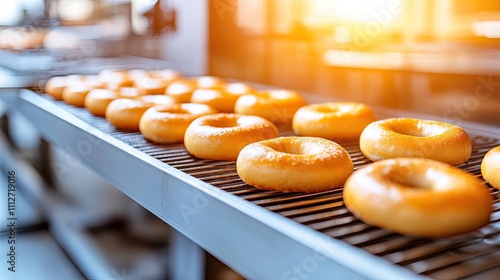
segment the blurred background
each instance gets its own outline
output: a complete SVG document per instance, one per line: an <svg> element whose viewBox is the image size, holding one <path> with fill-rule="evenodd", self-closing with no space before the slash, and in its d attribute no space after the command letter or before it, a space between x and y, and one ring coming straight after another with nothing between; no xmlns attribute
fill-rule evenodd
<svg viewBox="0 0 500 280"><path fill-rule="evenodd" d="M28 49L42 49L59 59L87 56L111 56L129 54L168 60L188 74L210 74L285 87L345 100L362 101L370 104L434 114L458 122L462 120L498 124L497 112L500 65L499 61L500 29L500 2L492 0L477 1L455 0L376 0L372 1L358 0L349 1L333 0L188 0L12 0L1 3L0 16L0 44L5 49L24 51ZM18 38L21 30L33 37L26 42ZM29 31L42 31L38 36Z"/></svg>
<svg viewBox="0 0 500 280"><path fill-rule="evenodd" d="M210 5L209 56L209 73L253 80L347 100L358 101L388 107L434 114L457 122L461 119L495 124L499 124L497 114L499 86L500 1L475 1L451 0L421 1L404 0L348 1L324 0L302 1L276 1L232 1L233 6L223 5L227 1L215 1ZM484 80L491 81L481 89Z"/></svg>
<svg viewBox="0 0 500 280"><path fill-rule="evenodd" d="M461 0L160 0L0 0L0 82L19 77L31 77L34 85L50 76L83 73L94 73L106 68L162 68L165 63L187 75L212 75L292 89L307 93L311 100L336 100L365 102L370 105L428 115L457 124L470 122L499 127L500 121L500 0L469 1ZM122 279L177 279L171 258L172 240L180 244L185 241L168 227L82 165L67 181L52 170L47 171L34 150L48 149L53 162L67 158L64 149L53 148L37 138L36 128L29 127L29 121L13 115L16 124L8 133L25 158L44 174L63 196L77 206L77 232L101 251L98 261L90 261L91 255L74 257L84 247L70 248L75 242L60 236L74 236L66 233L57 234L53 245L45 233L36 232L33 238L23 235L34 248L42 243L49 244L62 267L67 256L77 267L67 271L69 279L101 267L105 263L111 267L104 272ZM196 276L209 279L241 279L238 275L204 252L195 250L186 261L176 265L188 269L201 261L192 255L204 255L205 269ZM23 201L27 228L46 229L47 220L32 204ZM179 254L191 245L180 245L172 250Z"/></svg>

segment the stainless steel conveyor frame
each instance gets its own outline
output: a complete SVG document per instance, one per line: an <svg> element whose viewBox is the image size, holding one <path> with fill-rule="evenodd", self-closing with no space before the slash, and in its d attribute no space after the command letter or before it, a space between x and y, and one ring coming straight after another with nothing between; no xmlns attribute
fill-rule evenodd
<svg viewBox="0 0 500 280"><path fill-rule="evenodd" d="M85 122L76 116L62 109L51 101L29 90L22 90L19 96L10 102L16 110L26 117L37 127L44 138L52 144L62 148L94 170L117 188L191 240L249 279L339 279L421 279L425 277L371 254L364 250L343 242L211 185L164 163ZM500 139L500 132L476 125L475 130Z"/></svg>
<svg viewBox="0 0 500 280"><path fill-rule="evenodd" d="M15 104L16 109L33 123L47 141L64 149L101 175L124 193L200 246L246 277L253 279L293 279L296 268L309 261L318 265L311 265L310 271L303 271L313 279L337 278L348 279L420 279L421 277L361 250L317 232L311 229L214 187L165 164L96 129L69 113L62 110L37 94L28 90L22 90Z"/></svg>

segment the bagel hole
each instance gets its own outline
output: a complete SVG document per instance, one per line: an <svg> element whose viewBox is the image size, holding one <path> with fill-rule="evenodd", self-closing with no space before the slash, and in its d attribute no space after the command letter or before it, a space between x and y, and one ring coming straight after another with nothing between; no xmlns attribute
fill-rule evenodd
<svg viewBox="0 0 500 280"><path fill-rule="evenodd" d="M388 174L390 182L391 181L397 183L405 187L412 188L428 189L431 188L431 184L423 177L425 176L419 176L416 174L402 174L390 173L392 174Z"/></svg>
<svg viewBox="0 0 500 280"><path fill-rule="evenodd" d="M238 123L236 118L219 118L221 119L214 120L210 120L206 122L206 125L216 127L222 128L226 128L238 126Z"/></svg>
<svg viewBox="0 0 500 280"><path fill-rule="evenodd" d="M286 90L270 90L268 93L270 97L276 99L280 99L285 100L290 98L290 97L294 94Z"/></svg>
<svg viewBox="0 0 500 280"><path fill-rule="evenodd" d="M334 113L338 111L338 108L328 107L324 106L326 107L319 107L315 110L318 112L323 113Z"/></svg>
<svg viewBox="0 0 500 280"><path fill-rule="evenodd" d="M313 153L318 153L322 151L320 150L315 152L316 148L314 147L309 147L305 145L297 145L281 143L280 144L271 146L271 148L278 152L294 155L307 155Z"/></svg>
<svg viewBox="0 0 500 280"><path fill-rule="evenodd" d="M157 110L159 114L160 113L164 113L181 114L185 114L190 113L185 109L184 109L181 107L171 107L167 108L161 108Z"/></svg>
<svg viewBox="0 0 500 280"><path fill-rule="evenodd" d="M321 106L316 109L318 112L323 113L341 113L339 114L345 113L352 112L353 108L353 106L338 104L339 105L331 106Z"/></svg>
<svg viewBox="0 0 500 280"><path fill-rule="evenodd" d="M445 129L435 125L417 125L404 127L397 125L392 127L392 130L397 133L410 136L417 137L428 137L438 135L443 133Z"/></svg>
<svg viewBox="0 0 500 280"><path fill-rule="evenodd" d="M400 134L411 136L418 137L425 137L421 131L414 129L401 129L399 130L393 130L396 132Z"/></svg>
<svg viewBox="0 0 500 280"><path fill-rule="evenodd" d="M168 94L181 94L193 92L195 90L195 86L194 85L190 83L186 83L176 82L177 83L172 83L167 89Z"/></svg>
<svg viewBox="0 0 500 280"><path fill-rule="evenodd" d="M160 112L160 110L157 112L164 113L180 114L184 114L189 113L185 110L179 109L173 109L167 110L167 109L165 110L161 110Z"/></svg>
<svg viewBox="0 0 500 280"><path fill-rule="evenodd" d="M271 146L271 148L278 152L279 152L296 155L303 155L308 154L306 148L301 145L295 145L277 144L279 145L275 145Z"/></svg>

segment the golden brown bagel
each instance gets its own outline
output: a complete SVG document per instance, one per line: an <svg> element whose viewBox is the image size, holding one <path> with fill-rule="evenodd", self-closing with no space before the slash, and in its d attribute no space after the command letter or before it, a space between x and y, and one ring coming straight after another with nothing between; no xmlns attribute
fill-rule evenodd
<svg viewBox="0 0 500 280"><path fill-rule="evenodd" d="M359 140L361 133L366 126L376 120L375 114L369 107L361 103L347 102L331 102L325 103L307 105L299 109L294 116L292 124L294 132L299 135L320 137L332 140L341 141L348 141Z"/></svg>
<svg viewBox="0 0 500 280"><path fill-rule="evenodd" d="M195 82L186 80L177 80L168 85L165 91L165 94L169 96L173 97L177 99L182 103L186 103L190 102L192 94L197 88Z"/></svg>
<svg viewBox="0 0 500 280"><path fill-rule="evenodd" d="M337 188L343 185L353 170L353 163L347 151L335 142L326 139L315 137L279 137L250 144L242 149L237 159L237 171L241 179L248 184L261 189L288 192L317 192Z"/></svg>
<svg viewBox="0 0 500 280"><path fill-rule="evenodd" d="M176 143L183 143L185 132L190 123L202 115L213 114L217 113L217 110L205 104L198 104L182 103L184 104L163 105L151 107L142 115L139 125L140 131L146 139L159 144Z"/></svg>
<svg viewBox="0 0 500 280"><path fill-rule="evenodd" d="M276 137L278 136L278 129L270 122L260 117L223 113L209 115L199 117L190 124L185 133L184 142L186 148L189 153L197 157L205 159L222 160L228 160L232 161L236 160L241 149L248 144L259 141Z"/></svg>
<svg viewBox="0 0 500 280"><path fill-rule="evenodd" d="M68 104L79 107L84 107L85 105L85 100L88 94L91 90L95 89L95 87L82 84L77 84L79 85L73 85L65 87L62 93L62 99Z"/></svg>
<svg viewBox="0 0 500 280"><path fill-rule="evenodd" d="M384 159L402 157L419 157L432 159L455 165L463 163L469 159L472 151L472 146L471 141L467 133L461 127L443 122L428 120L405 118L393 118L374 122L368 125L363 131L360 137L360 148L363 154L368 158L374 161Z"/></svg>
<svg viewBox="0 0 500 280"><path fill-rule="evenodd" d="M105 116L105 112L108 105L114 100L119 98L119 95L114 91L107 89L92 89L88 94L85 99L84 104L87 110L96 116Z"/></svg>
<svg viewBox="0 0 500 280"><path fill-rule="evenodd" d="M489 223L492 210L492 198L488 190L479 179L464 171L451 165L428 159L420 158L398 158L375 162L355 171L345 184L344 193L344 201L347 208L356 216L367 223L399 233L403 234L426 237L445 237L476 230Z"/></svg>
<svg viewBox="0 0 500 280"><path fill-rule="evenodd" d="M139 131L139 126L140 120L145 111L151 107L158 105L171 105L176 103L176 100L166 95L148 95L144 96L140 96L132 99L124 98L115 99L107 106L105 114L106 119L118 129L130 131Z"/></svg>
<svg viewBox="0 0 500 280"><path fill-rule="evenodd" d="M487 152L482 161L481 166L481 172L484 179L492 186L500 190L500 145Z"/></svg>
<svg viewBox="0 0 500 280"><path fill-rule="evenodd" d="M266 91L262 91L255 94L247 94L240 97L235 104L235 112L239 114L254 115L262 117L269 120L274 123L282 124L291 123L294 115L299 108L307 105L307 102L302 98L300 94L294 91L284 90L270 90Z"/></svg>

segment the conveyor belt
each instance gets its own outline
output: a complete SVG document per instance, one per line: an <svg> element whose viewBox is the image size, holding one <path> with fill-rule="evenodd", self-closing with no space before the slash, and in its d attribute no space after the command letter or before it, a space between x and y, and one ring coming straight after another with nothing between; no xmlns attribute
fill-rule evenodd
<svg viewBox="0 0 500 280"><path fill-rule="evenodd" d="M157 145L145 140L140 133L133 133L117 131L105 119L92 116L85 109L73 107L61 102L53 101L46 97L50 102L103 132L160 161L208 184L308 227L318 232L370 253L399 266L409 270L413 273L438 279L474 278L481 279L497 274L500 268L500 192L490 187L494 199L494 212L491 218L491 223L478 231L455 237L435 240L402 236L364 223L356 218L345 208L342 198L342 189L334 190L311 194L291 193L283 193L259 190L245 184L237 175L234 162L204 160L193 157L185 149L182 144L168 145ZM500 139L484 135L468 130L474 145L471 159L458 167L480 177L480 163L485 153L490 149L500 144ZM343 145L352 157L356 169L371 162L361 154L357 143L349 143ZM281 129L281 135L293 135L290 129ZM270 245L262 244L255 246L271 246L274 240L269 240ZM373 275L374 278L384 277L380 275ZM359 267L360 272L365 268ZM228 236L228 243L232 239Z"/></svg>

